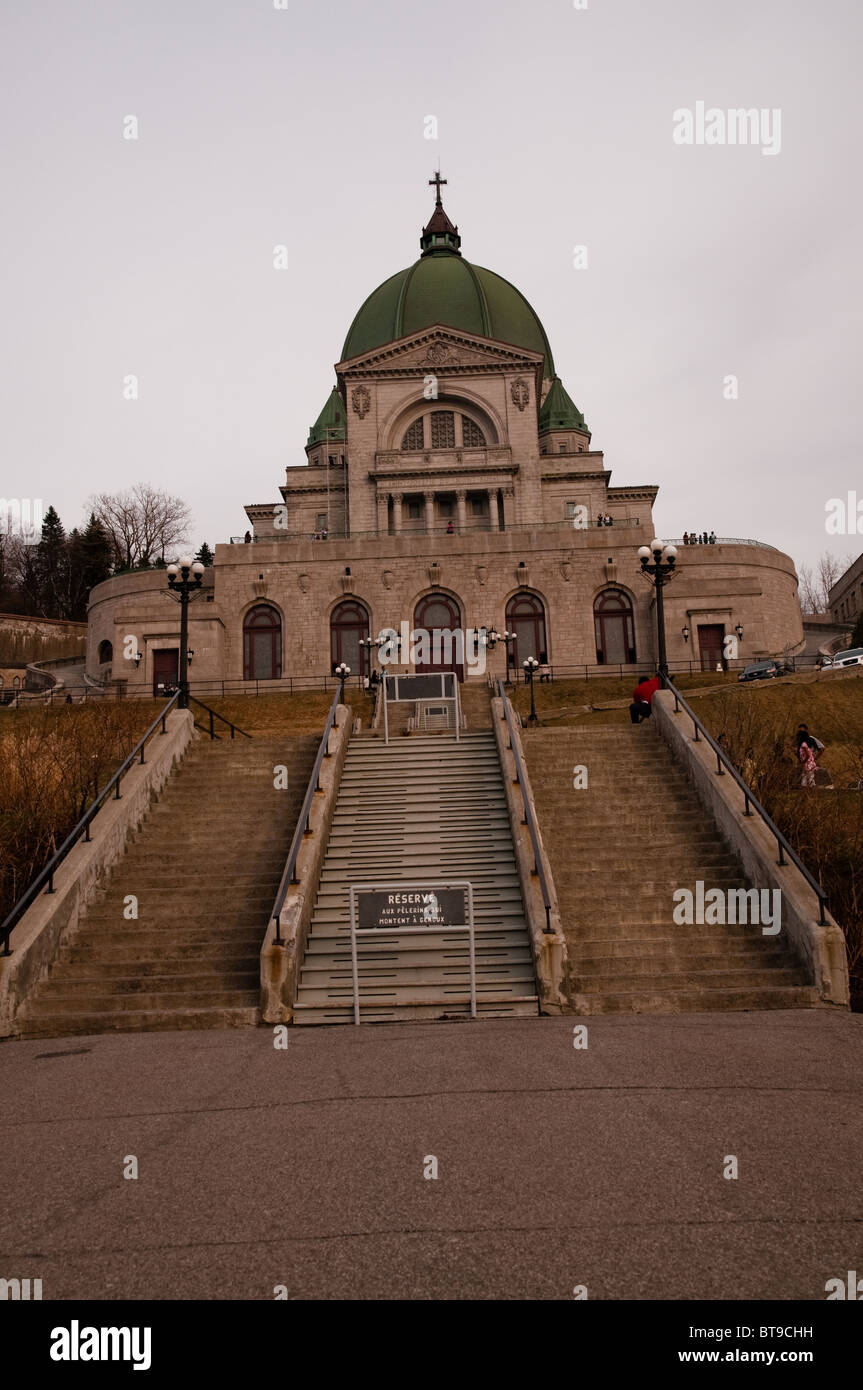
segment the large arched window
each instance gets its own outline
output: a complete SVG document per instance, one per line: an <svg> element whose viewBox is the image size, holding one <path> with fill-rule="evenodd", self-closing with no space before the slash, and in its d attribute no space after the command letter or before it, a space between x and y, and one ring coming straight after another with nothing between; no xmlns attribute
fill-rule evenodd
<svg viewBox="0 0 863 1390"><path fill-rule="evenodd" d="M268 680L280 678L282 662L281 649L281 619L277 610L270 605L262 604L250 609L245 616L243 627L244 679Z"/></svg>
<svg viewBox="0 0 863 1390"><path fill-rule="evenodd" d="M113 650L112 643L106 639L99 643L98 658L99 664L103 664L112 661L113 655Z"/></svg>
<svg viewBox="0 0 863 1390"><path fill-rule="evenodd" d="M506 609L506 628L515 634L515 640L512 645L511 662L518 667L527 658L532 657L544 664L547 660L547 649L545 615L543 603L536 595L529 593L518 593L510 600Z"/></svg>
<svg viewBox="0 0 863 1390"><path fill-rule="evenodd" d="M463 633L459 608L455 600L442 593L432 593L419 600L414 611L414 632L429 634L426 639L415 638L416 661L415 671L455 671L460 681L464 680L464 674L463 655Z"/></svg>
<svg viewBox="0 0 863 1390"><path fill-rule="evenodd" d="M485 448L487 444L486 435L481 426L469 416L449 410L432 410L420 416L412 422L403 435L401 446L402 451L420 451L424 449Z"/></svg>
<svg viewBox="0 0 863 1390"><path fill-rule="evenodd" d="M363 678L367 671L367 650L360 645L361 640L369 636L369 616L364 606L355 600L344 600L333 610L330 620L331 650L331 670L343 662L351 668L352 674L358 673Z"/></svg>
<svg viewBox="0 0 863 1390"><path fill-rule="evenodd" d="M624 591L608 589L599 594L594 603L595 636L597 660L598 664L631 664L636 662L633 610L629 596Z"/></svg>

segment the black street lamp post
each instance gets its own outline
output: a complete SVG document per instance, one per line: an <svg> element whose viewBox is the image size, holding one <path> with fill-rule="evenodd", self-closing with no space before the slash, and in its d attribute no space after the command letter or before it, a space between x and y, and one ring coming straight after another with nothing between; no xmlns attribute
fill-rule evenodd
<svg viewBox="0 0 863 1390"><path fill-rule="evenodd" d="M637 552L641 563L641 570L650 580L656 591L658 647L658 671L663 685L667 683L668 677L663 590L676 571L677 550L675 546L666 544L655 538L649 546L641 546Z"/></svg>
<svg viewBox="0 0 863 1390"><path fill-rule="evenodd" d="M504 642L506 646L506 661L505 684L510 684L509 678L511 651L511 646L515 639L515 634L506 629L503 633L497 632L493 625L485 625L485 641L489 650L493 650L499 642Z"/></svg>
<svg viewBox="0 0 863 1390"><path fill-rule="evenodd" d="M537 722L537 716L535 707L534 688L534 676L539 666L537 659L533 657L529 657L523 663L523 668L525 672L525 677L530 686L531 707L528 722L532 723Z"/></svg>
<svg viewBox="0 0 863 1390"><path fill-rule="evenodd" d="M172 596L180 603L181 611L179 658L179 694L178 707L185 709L189 708L189 692L188 669L190 653L188 643L188 605L200 593L205 566L199 561L193 561L190 556L182 556L178 562L167 566L168 589Z"/></svg>
<svg viewBox="0 0 863 1390"><path fill-rule="evenodd" d="M383 646L394 645L396 651L400 650L400 641L398 637L387 636L383 632L376 638L368 637L359 639L359 646L365 650L368 656L368 678L370 682L373 673L372 656L373 651L378 653L378 663L380 667L380 651ZM379 678L383 682L384 674L382 669L379 673Z"/></svg>
<svg viewBox="0 0 863 1390"><path fill-rule="evenodd" d="M351 668L342 661L335 669L334 673L340 680L339 704L344 704L345 700L345 684L346 678L351 674Z"/></svg>

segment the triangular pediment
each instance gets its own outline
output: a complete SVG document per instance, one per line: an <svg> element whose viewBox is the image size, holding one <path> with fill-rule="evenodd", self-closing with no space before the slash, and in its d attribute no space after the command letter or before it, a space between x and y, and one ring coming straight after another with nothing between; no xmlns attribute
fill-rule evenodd
<svg viewBox="0 0 863 1390"><path fill-rule="evenodd" d="M544 363L542 354L491 339L476 336L442 325L436 325L336 364L338 378L373 375L378 376L426 373L437 370L453 373L500 368L534 371Z"/></svg>

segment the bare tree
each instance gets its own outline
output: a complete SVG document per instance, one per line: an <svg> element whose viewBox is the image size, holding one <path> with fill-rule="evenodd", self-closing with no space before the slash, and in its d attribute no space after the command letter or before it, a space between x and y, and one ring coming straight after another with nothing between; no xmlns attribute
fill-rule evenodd
<svg viewBox="0 0 863 1390"><path fill-rule="evenodd" d="M829 591L855 558L852 554L845 557L837 556L825 550L820 557L814 572L810 565L802 564L797 567L801 607L804 613L821 614L829 612Z"/></svg>
<svg viewBox="0 0 863 1390"><path fill-rule="evenodd" d="M146 567L186 541L191 521L190 509L183 500L142 482L123 492L112 494L103 493L91 498L88 505L107 530L115 557L115 567L119 569Z"/></svg>

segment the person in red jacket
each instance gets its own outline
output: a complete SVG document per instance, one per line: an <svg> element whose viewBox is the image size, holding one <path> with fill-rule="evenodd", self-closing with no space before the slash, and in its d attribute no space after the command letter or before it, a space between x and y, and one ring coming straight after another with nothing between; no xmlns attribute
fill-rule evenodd
<svg viewBox="0 0 863 1390"><path fill-rule="evenodd" d="M631 723L637 724L651 715L652 698L662 685L658 676L645 677L636 687L633 693L633 701L629 708Z"/></svg>

